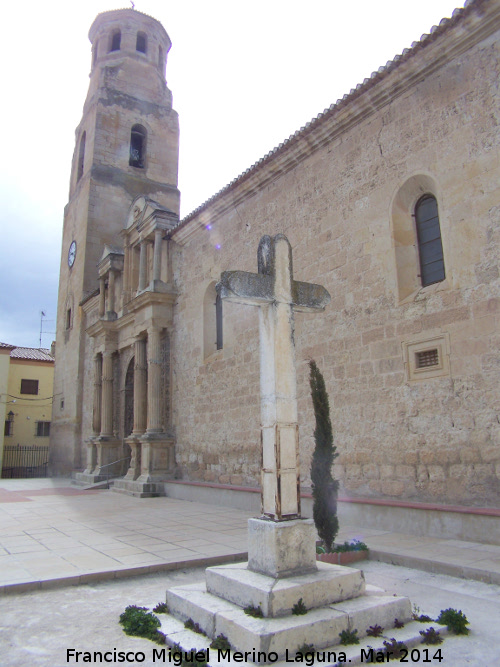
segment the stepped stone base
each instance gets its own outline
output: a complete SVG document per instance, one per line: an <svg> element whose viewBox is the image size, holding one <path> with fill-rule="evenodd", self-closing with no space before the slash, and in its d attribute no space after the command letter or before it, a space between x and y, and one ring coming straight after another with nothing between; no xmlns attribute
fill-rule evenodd
<svg viewBox="0 0 500 667"><path fill-rule="evenodd" d="M370 648L373 648L374 662L382 662L387 663L387 658L381 659L381 655L385 649L382 641L394 639L404 642L408 648L420 645L422 638L419 633L428 626L414 621L409 622L401 629L393 629L393 618L381 637L377 638L370 637L362 638L358 645L343 646L337 643L332 646L320 649L315 649L315 665L322 663L325 667L348 663L354 665L363 664L369 662ZM161 630L167 637L167 643L171 646L178 644L184 652L193 649L197 651L208 649L208 664L212 667L231 667L235 662L250 667L259 663L258 650L252 651L247 654L236 655L233 648L230 652L209 648L211 640L199 634L184 628L184 624L173 616L160 614ZM295 650L287 649L282 659L275 663L273 655L273 666L278 667L288 667L295 657ZM447 628L438 625L438 632L443 636L447 636ZM307 664L302 660L301 665ZM267 656L271 651L266 651Z"/></svg>
<svg viewBox="0 0 500 667"><path fill-rule="evenodd" d="M247 570L247 563L209 568L206 572L207 584L199 583L173 588L167 591L167 604L172 615L182 621L193 619L209 637L214 638L221 634L225 635L233 648L239 651L261 651L267 654L275 652L280 658L306 644L313 644L317 650L333 646L339 643L339 634L344 630L358 630L358 637L364 637L369 626L393 627L395 617L404 623L411 619L411 606L409 598L390 596L372 586L365 594L364 576L359 570L321 563L317 572L283 579L272 578ZM244 613L243 607L260 605L265 617L257 619ZM306 614L298 616L290 612L301 597L308 610Z"/></svg>
<svg viewBox="0 0 500 667"><path fill-rule="evenodd" d="M301 597L307 609L313 609L361 595L366 588L363 573L359 570L319 563L317 571L306 574L277 579L248 570L245 562L208 568L206 572L206 586L207 592L243 607L248 606L261 607L264 617L276 617L290 615L295 604Z"/></svg>
<svg viewBox="0 0 500 667"><path fill-rule="evenodd" d="M112 490L117 492L136 497L144 498L164 496L166 495L165 491L164 484L160 482L142 482L138 480L133 481L125 479L115 480Z"/></svg>
<svg viewBox="0 0 500 667"><path fill-rule="evenodd" d="M366 587L363 572L357 569L315 561L315 532L312 520L298 519L276 522L260 518L248 520L248 562L214 567L206 569L206 582L175 587L167 591L166 600L170 613L178 623L191 619L212 639L224 634L233 650L253 655L247 662L273 662L295 652L305 644L313 645L316 650L339 645L341 632L356 629L359 637L364 637L371 625L394 628L394 618L404 623L411 619L411 605L408 598L386 595L384 591L375 587ZM193 647L191 635L176 632L174 639L166 632L168 644L179 643L183 651ZM307 611L304 615L293 614L293 609L301 600ZM249 616L244 610L248 607L259 608L263 617Z"/></svg>

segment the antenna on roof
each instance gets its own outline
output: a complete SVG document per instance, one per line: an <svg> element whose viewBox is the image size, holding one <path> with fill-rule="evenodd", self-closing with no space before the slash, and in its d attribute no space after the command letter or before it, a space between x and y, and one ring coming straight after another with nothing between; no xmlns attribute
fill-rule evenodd
<svg viewBox="0 0 500 667"><path fill-rule="evenodd" d="M40 311L40 331L39 344L39 348L41 348L42 337L43 323L43 319L46 315L44 311Z"/></svg>

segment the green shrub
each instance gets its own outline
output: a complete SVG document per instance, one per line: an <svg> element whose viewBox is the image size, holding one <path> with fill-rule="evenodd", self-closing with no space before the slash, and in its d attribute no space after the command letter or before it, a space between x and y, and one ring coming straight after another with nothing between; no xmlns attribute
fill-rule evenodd
<svg viewBox="0 0 500 667"><path fill-rule="evenodd" d="M386 654L391 654L391 658L397 659L403 657L403 651L405 656L409 655L408 654L408 648L406 644L401 641L397 641L394 637L389 641L383 641L384 649Z"/></svg>
<svg viewBox="0 0 500 667"><path fill-rule="evenodd" d="M419 633L422 637L422 643L430 645L435 644L439 644L443 642L443 638L432 626L426 630L419 631Z"/></svg>
<svg viewBox="0 0 500 667"><path fill-rule="evenodd" d="M345 541L343 544L338 545L334 545L332 552L340 552L363 551L369 551L368 547L365 543L358 540L353 540L350 542Z"/></svg>
<svg viewBox="0 0 500 667"><path fill-rule="evenodd" d="M257 618L262 618L263 614L262 610L260 606L256 607L250 605L245 608L244 609L244 613L250 616Z"/></svg>
<svg viewBox="0 0 500 667"><path fill-rule="evenodd" d="M422 614L413 619L421 623L426 623L435 621L430 616L423 614Z"/></svg>
<svg viewBox="0 0 500 667"><path fill-rule="evenodd" d="M194 622L192 618L188 618L184 624L184 627L196 633L207 636L206 635L206 634L200 626L199 624Z"/></svg>
<svg viewBox="0 0 500 667"><path fill-rule="evenodd" d="M126 608L124 612L120 615L120 624L122 624L124 632L128 635L144 637L159 643L163 643L160 636L158 629L161 625L160 621L153 613L148 611L146 607L139 607L131 605Z"/></svg>
<svg viewBox="0 0 500 667"><path fill-rule="evenodd" d="M359 644L360 641L357 635L358 629L352 630L354 631L344 630L339 634L340 640L340 644L343 645Z"/></svg>
<svg viewBox="0 0 500 667"><path fill-rule="evenodd" d="M366 635L372 637L378 637L382 636L384 628L378 625L374 625L369 627L366 632Z"/></svg>
<svg viewBox="0 0 500 667"><path fill-rule="evenodd" d="M449 631L458 635L466 635L470 632L466 626L470 623L461 610L457 611L456 609L449 608L441 611L439 616L436 620L436 622L442 625L446 625Z"/></svg>
<svg viewBox="0 0 500 667"><path fill-rule="evenodd" d="M302 598L300 598L296 604L292 606L292 614L297 615L305 615L308 611L304 603Z"/></svg>
<svg viewBox="0 0 500 667"><path fill-rule="evenodd" d="M231 645L227 638L224 634L219 634L212 642L210 645L210 648L221 650L227 650L231 649Z"/></svg>
<svg viewBox="0 0 500 667"><path fill-rule="evenodd" d="M305 643L303 645L298 648L296 653L301 655L304 656L307 654L314 654L315 652L315 648L313 644L309 644Z"/></svg>

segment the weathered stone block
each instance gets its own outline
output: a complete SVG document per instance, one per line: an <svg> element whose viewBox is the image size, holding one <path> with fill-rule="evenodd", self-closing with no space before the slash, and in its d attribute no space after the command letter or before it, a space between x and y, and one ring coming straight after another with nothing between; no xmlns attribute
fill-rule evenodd
<svg viewBox="0 0 500 667"><path fill-rule="evenodd" d="M303 574L316 570L315 539L315 530L313 521L308 519L301 519L289 521L276 522L263 519L248 519L248 569L272 577L280 578L298 574Z"/></svg>

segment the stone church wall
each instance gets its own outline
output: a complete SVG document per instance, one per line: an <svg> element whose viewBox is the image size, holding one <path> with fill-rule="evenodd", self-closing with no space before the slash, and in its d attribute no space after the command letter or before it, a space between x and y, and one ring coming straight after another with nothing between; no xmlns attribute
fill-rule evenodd
<svg viewBox="0 0 500 667"><path fill-rule="evenodd" d="M257 271L256 250L261 235L285 233L292 244L295 279L323 284L333 297L324 313L295 315L302 481L308 487L314 422L309 394L307 360L314 358L325 375L338 454L336 469L343 495L482 505L498 504L500 468L499 332L500 300L498 268L500 231L499 176L499 33L461 50L452 58L438 58L460 40L459 28L450 31L339 107L337 115L281 151L190 216L174 235L174 278L179 291L173 334L173 421L176 431L176 458L180 473L185 479L258 486L260 469L258 319L257 309L224 303L224 349L207 349L204 321L208 316L205 294L223 270ZM446 275L444 282L413 290L414 275L407 269L419 266L411 212L419 196L430 191L438 202ZM440 376L412 375L407 362L418 344L439 345L444 365ZM294 152L301 155L293 168L278 169ZM320 140L327 123L333 128L328 144Z"/></svg>

